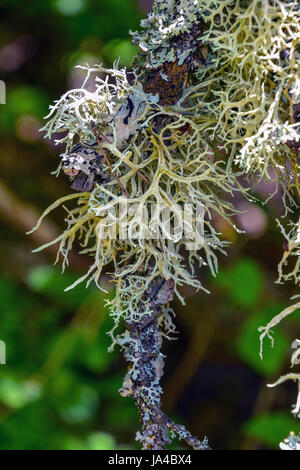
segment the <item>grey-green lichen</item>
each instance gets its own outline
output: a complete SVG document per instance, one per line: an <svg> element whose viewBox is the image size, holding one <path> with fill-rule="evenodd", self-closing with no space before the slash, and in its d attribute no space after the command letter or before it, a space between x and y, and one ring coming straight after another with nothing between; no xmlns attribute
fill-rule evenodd
<svg viewBox="0 0 300 470"><path fill-rule="evenodd" d="M280 443L280 448L283 450L300 450L300 434L297 435L293 432L291 432L288 437L283 440L284 441Z"/></svg>
<svg viewBox="0 0 300 470"><path fill-rule="evenodd" d="M155 0L152 11L149 14L147 19L141 21L141 27L143 28L141 32L132 32L133 39L133 43L139 45L140 49L148 54L149 61L147 65L148 68L156 68L162 65L166 62L173 62L177 56L184 56L186 51L182 48L180 51L176 50L172 44L173 39L185 33L187 33L200 21L202 12L201 1L197 0L186 1L164 0Z"/></svg>
<svg viewBox="0 0 300 470"><path fill-rule="evenodd" d="M195 274L194 265L200 266L208 264L214 275L217 269L216 251L222 252L227 243L220 240L211 223L209 213L213 210L230 221L230 216L237 213L232 204L220 198L220 191L233 193L238 187L233 173L227 172L221 161L214 161L213 154L204 134L199 132L199 123L197 93L205 83L188 88L177 106L165 108L156 103L143 92L137 80L132 86L127 82L124 70L107 70L100 66L88 71L109 74L120 81L115 85L108 85L107 79L96 77L96 92L91 93L83 89L71 90L52 107L48 122L44 129L49 137L54 133L65 132L64 137L58 142L66 144L66 153L62 154L63 160L69 153L76 137L88 148L96 144L91 125L98 127L96 131L111 140L102 139L102 146L109 154L114 172L119 173L121 181L130 197L125 199L114 177L104 185L97 184L92 191L70 196L78 198L78 206L68 212L66 218L68 229L53 243L60 242L58 254L62 255L64 267L68 262L67 255L77 234L82 242L83 253L89 253L94 260L88 272L80 280L88 279L98 283L103 267L113 261L115 265L116 278L137 274L142 267L146 267L150 259L155 262L148 283L158 274L175 282L175 290L181 299L177 286L187 283L197 288L202 287ZM174 236L172 240L160 237L157 241L152 238L124 240L117 236L111 238L110 233L119 234L120 226L118 218L111 220L107 213L118 213L123 196L123 204L135 205L136 210L128 213L128 223L132 226L141 224L141 215L154 204L168 207L173 219L185 204L203 208L203 230L202 253L190 249L187 264L180 253L181 248L186 246L187 239ZM138 115L132 112L133 118L126 127L120 117L122 106L117 93L125 91L142 111ZM154 127L154 121L159 115L167 116L171 119L157 132ZM180 129L189 125L188 135L184 135ZM131 307L127 313L135 317L136 311ZM103 161L103 169L109 174L110 170ZM68 200L68 196L58 203L62 204ZM139 172L152 184L147 184ZM134 263L129 262L134 256ZM184 100L186 107L181 106Z"/></svg>
<svg viewBox="0 0 300 470"><path fill-rule="evenodd" d="M284 173L287 167L285 162L289 161L293 169L297 168L296 156L286 144L288 140L300 140L299 125L293 121L293 106L299 98L300 38L300 13L298 1L257 0L247 1L218 0L211 1L207 0L200 3L206 12L204 19L207 27L202 38L203 42L208 44L212 53L211 66L199 68L198 77L200 81L205 80L209 77L212 81L208 89L200 90L199 98L203 103L202 112L206 112L213 121L214 135L223 144L228 156L228 161L237 164L245 173L256 172L262 177L269 178L269 169L273 167L281 180L288 188L292 181L284 182Z"/></svg>
<svg viewBox="0 0 300 470"><path fill-rule="evenodd" d="M64 136L57 142L66 144L60 167L74 180L73 186L79 193L72 194L54 203L43 215L37 226L50 211L70 201L76 202L75 207L66 208L66 231L51 243L59 242L58 258L62 256L63 268L68 264L68 255L76 237L80 241L83 253L89 254L92 260L89 271L75 283L95 281L99 288L102 269L109 264L113 264L116 295L110 306L116 325L111 334L113 345L120 344L132 363L122 388L124 395L133 394L139 377L147 366L135 352L145 347L148 339L136 334L145 318L150 322L148 333L160 331L152 346L156 356L163 335L170 336L175 329L169 304L174 292L183 301L178 287L184 284L203 289L196 271L207 264L214 275L217 270L217 254L224 251L226 244L215 230L211 219L214 212L231 222L237 211L222 195L239 191L247 195L247 191L240 186L238 176L243 174L269 179L271 167L276 173L278 184L283 188L286 212L291 213L297 205L299 195L298 174L300 103L300 11L298 1L260 0L156 0L147 19L142 22L142 32L133 34L134 43L139 45L141 53L130 74L116 65L110 70L102 66L84 67L87 75L81 88L69 91L52 106L44 131L47 137L60 132ZM154 236L158 228L147 221L151 205L168 207L171 221L177 220L184 206L190 206L193 214L201 207L201 241L173 233L170 237ZM280 280L299 279L299 243L297 229L286 234L289 247L279 267ZM161 391L154 375L161 376L162 362L151 359L148 373L151 379L145 391L141 386L136 400L147 397L153 409L160 400ZM149 237L121 237L121 207L127 204L134 209L127 211L129 226L148 231ZM176 87L180 91L176 101L169 105L161 104L164 91L159 86L169 87L182 74L186 74ZM296 256L296 267L289 275L283 272L287 256ZM179 428L156 411L165 423L165 429L180 434ZM150 434L144 433L141 438L146 448L153 445ZM86 82L94 76L95 92L87 91ZM122 320L127 324L126 332L118 332ZM266 326L262 335L268 334L276 322ZM201 444L185 433L198 449ZM144 408L143 418L146 422L150 411ZM145 87L147 73L154 79ZM187 256L182 255L189 242Z"/></svg>

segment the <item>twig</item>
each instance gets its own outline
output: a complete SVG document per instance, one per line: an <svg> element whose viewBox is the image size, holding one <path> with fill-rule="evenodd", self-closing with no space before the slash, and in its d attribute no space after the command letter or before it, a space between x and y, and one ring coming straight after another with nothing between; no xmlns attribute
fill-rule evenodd
<svg viewBox="0 0 300 470"><path fill-rule="evenodd" d="M104 150L102 146L99 138L96 131L95 127L92 126L92 129L96 138L98 144L102 154L113 175L117 181L120 187L128 199L130 197L125 187L118 176L113 170L111 165Z"/></svg>
<svg viewBox="0 0 300 470"><path fill-rule="evenodd" d="M125 359L131 364L124 379L120 394L124 397L132 396L139 411L142 430L136 434L136 440L141 442L143 450L165 450L166 445L177 435L179 439L184 440L195 450L208 450L209 448L206 437L202 442L183 427L185 426L174 423L161 409L161 401L162 389L160 385L160 381L163 375L164 365L164 357L161 351L163 336L159 321L163 304L168 302L170 292L163 298L161 291L168 281L161 279L145 292L150 302L151 308L151 314L144 315L142 302L138 307L140 315L140 321L125 321L127 333L123 335L123 342ZM170 282L167 289L172 290ZM167 433L171 432L171 439Z"/></svg>

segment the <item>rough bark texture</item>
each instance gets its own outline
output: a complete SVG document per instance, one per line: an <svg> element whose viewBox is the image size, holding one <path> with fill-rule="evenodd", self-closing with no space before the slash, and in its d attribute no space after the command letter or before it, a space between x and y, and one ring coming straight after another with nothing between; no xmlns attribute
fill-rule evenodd
<svg viewBox="0 0 300 470"><path fill-rule="evenodd" d="M144 68L143 87L145 92L150 93L154 95L159 94L159 104L166 106L170 106L176 104L180 98L184 88L188 82L189 78L189 73L200 63L205 63L205 48L201 51L199 40L203 29L200 23L194 26L191 31L175 38L170 44L179 56L179 52L190 51L182 64L178 56L173 62L165 62L159 68L148 70ZM143 61L148 60L147 55Z"/></svg>

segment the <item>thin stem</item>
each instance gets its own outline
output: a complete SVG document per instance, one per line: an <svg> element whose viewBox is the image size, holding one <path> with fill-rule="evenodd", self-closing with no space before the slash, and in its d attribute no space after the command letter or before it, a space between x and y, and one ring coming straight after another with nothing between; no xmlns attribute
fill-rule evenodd
<svg viewBox="0 0 300 470"><path fill-rule="evenodd" d="M131 197L129 195L129 194L124 186L120 180L120 179L117 174L117 173L114 172L111 165L103 148L99 138L96 131L95 127L92 126L93 131L98 144L102 154L113 175L117 181L120 187L124 193L127 198Z"/></svg>

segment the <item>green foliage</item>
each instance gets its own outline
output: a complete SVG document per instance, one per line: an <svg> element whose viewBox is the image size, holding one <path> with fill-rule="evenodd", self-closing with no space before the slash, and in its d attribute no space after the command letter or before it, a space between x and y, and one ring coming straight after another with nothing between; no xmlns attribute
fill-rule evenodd
<svg viewBox="0 0 300 470"><path fill-rule="evenodd" d="M216 284L225 288L230 300L231 301L238 306L244 308L251 308L257 304L264 289L264 278L261 270L258 264L253 259L245 258L240 258L235 264L231 265L228 269L220 271L216 278Z"/></svg>
<svg viewBox="0 0 300 470"><path fill-rule="evenodd" d="M289 433L292 428L296 433L300 432L300 423L291 417L288 413L280 412L274 412L254 417L243 426L244 433L249 436L257 439L268 446L278 449L278 443L284 439Z"/></svg>
<svg viewBox="0 0 300 470"><path fill-rule="evenodd" d="M103 57L109 61L115 61L119 60L120 66L128 66L132 63L134 58L137 53L137 47L133 46L130 40L122 39L113 39L106 44L103 49Z"/></svg>
<svg viewBox="0 0 300 470"><path fill-rule="evenodd" d="M7 104L1 109L0 120L0 127L7 131L12 132L18 118L24 115L30 115L42 119L48 106L49 100L49 96L41 89L27 85L22 85L11 90L9 89L7 93Z"/></svg>
<svg viewBox="0 0 300 470"><path fill-rule="evenodd" d="M1 338L7 343L7 365L0 368L0 449L107 449L118 448L115 440L109 433L109 429L129 431L137 419L135 410L130 402L121 399L117 391L121 383L121 373L114 371L114 365L117 355L106 351L110 343L106 332L111 326L111 321L103 307L103 295L94 289L74 289L70 296L63 295L63 288L73 281L74 275L69 273L63 275L56 269L39 266L29 271L27 279L27 288L22 287L8 279L0 278L0 301L6 315L0 319ZM62 301L68 297L67 303ZM103 427L99 429L99 421Z"/></svg>
<svg viewBox="0 0 300 470"><path fill-rule="evenodd" d="M117 449L117 446L114 438L110 435L106 433L102 433L98 432L100 433L94 433L88 436L87 442L88 446L88 449L92 450L96 450L100 449L105 450L112 450Z"/></svg>

